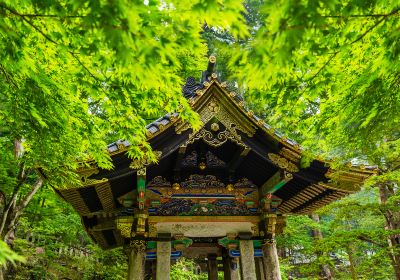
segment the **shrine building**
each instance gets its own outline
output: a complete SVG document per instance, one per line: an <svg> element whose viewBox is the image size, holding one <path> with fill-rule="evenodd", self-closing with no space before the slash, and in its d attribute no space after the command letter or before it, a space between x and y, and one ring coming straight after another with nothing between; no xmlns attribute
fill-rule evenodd
<svg viewBox="0 0 400 280"><path fill-rule="evenodd" d="M210 57L208 66L200 81L189 77L183 88L183 93L194 111L198 113L203 125L196 132L176 114L168 114L147 125L147 139L158 158L158 163L152 163L145 159L132 161L126 154L131 145L126 141L118 141L107 146L114 166L113 170L103 170L90 162L78 170L82 183L78 186L72 186L56 190L80 214L82 222L90 237L104 249L123 246L129 254L128 280L156 279L161 280L169 279L170 263L181 257L193 259L208 273L209 279L215 280L221 263L225 279L268 280L280 280L279 263L274 237L283 232L287 215L310 213L318 208L358 190L363 181L375 172L371 168L351 166L347 170L335 171L325 162L315 159L306 167L301 167L302 149L298 144L284 137L247 109L243 100L214 74L215 57Z"/></svg>

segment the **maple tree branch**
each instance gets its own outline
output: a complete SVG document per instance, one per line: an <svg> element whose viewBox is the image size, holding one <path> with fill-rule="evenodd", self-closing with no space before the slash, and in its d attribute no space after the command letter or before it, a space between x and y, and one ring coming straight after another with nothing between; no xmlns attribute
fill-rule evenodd
<svg viewBox="0 0 400 280"><path fill-rule="evenodd" d="M387 14L381 15L382 18L378 20L375 24L370 27L356 39L349 43L349 45L353 45L361 40L370 32L390 16L397 14L399 13L400 8L396 8L398 9L394 9L391 13ZM322 71L324 69L328 66L333 59L340 51L337 51L332 54L331 54L330 58L326 61L312 77L305 82L308 84L318 76ZM307 85L303 90L303 91L309 87Z"/></svg>
<svg viewBox="0 0 400 280"><path fill-rule="evenodd" d="M17 207L16 216L20 216L19 215L22 211L29 203L33 197L43 184L44 183L44 179L39 175L38 179L37 179L29 193L23 198Z"/></svg>
<svg viewBox="0 0 400 280"><path fill-rule="evenodd" d="M9 84L11 84L15 89L19 89L18 85L16 83L9 73L7 73L7 72L2 64L0 64L0 70L3 74L3 75Z"/></svg>
<svg viewBox="0 0 400 280"><path fill-rule="evenodd" d="M19 13L15 10L4 5L5 4L0 4L0 7L2 7L7 10L13 14L18 16L25 22L38 32L47 40L52 43L56 45L60 44L51 38L38 27L29 20L28 20L24 14ZM76 53L71 51L68 51L73 57L84 69L92 78L96 80L97 83L101 84L101 81L84 65L82 61L78 58Z"/></svg>
<svg viewBox="0 0 400 280"><path fill-rule="evenodd" d="M386 245L373 240L369 238L362 235L358 236L357 235L357 239L358 239L362 241L368 242L378 246L382 248L385 248L386 246Z"/></svg>
<svg viewBox="0 0 400 280"><path fill-rule="evenodd" d="M324 15L321 17L328 18L358 18L373 17L381 17L389 15L387 14L367 14L363 15L350 15L346 16L340 15Z"/></svg>
<svg viewBox="0 0 400 280"><path fill-rule="evenodd" d="M87 16L77 15L67 15L63 16L57 15L37 14L21 14L21 16L33 18L40 17L47 18L45 17L52 18L61 18L59 19L68 18L83 18Z"/></svg>

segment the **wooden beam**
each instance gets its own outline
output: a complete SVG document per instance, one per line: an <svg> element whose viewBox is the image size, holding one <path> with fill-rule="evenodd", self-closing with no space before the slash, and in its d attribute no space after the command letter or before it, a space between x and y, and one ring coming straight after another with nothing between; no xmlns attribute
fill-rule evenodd
<svg viewBox="0 0 400 280"><path fill-rule="evenodd" d="M314 197L324 192L325 190L324 188L318 187L314 185L308 187L286 201L281 204L278 208L281 212L290 212L291 210L296 208L306 203ZM310 187L314 191L310 192ZM312 193L313 197L309 195Z"/></svg>
<svg viewBox="0 0 400 280"><path fill-rule="evenodd" d="M285 171L280 170L277 172L266 181L262 186L262 194L265 195L269 193L273 193L280 189L282 187L289 181L293 178L292 174Z"/></svg>
<svg viewBox="0 0 400 280"><path fill-rule="evenodd" d="M90 211L80 194L78 190L79 189L66 189L64 190L59 190L60 193L65 200L71 204L80 215L85 215L89 213L90 213Z"/></svg>
<svg viewBox="0 0 400 280"><path fill-rule="evenodd" d="M101 203L103 209L107 211L108 210L112 210L116 208L114 201L113 195L112 193L110 184L107 182L96 186L95 185L95 189Z"/></svg>
<svg viewBox="0 0 400 280"><path fill-rule="evenodd" d="M177 157L175 162L174 171L174 179L176 180L180 180L180 176L181 166L182 160L186 152L186 146L181 146L180 148L179 146Z"/></svg>
<svg viewBox="0 0 400 280"><path fill-rule="evenodd" d="M228 172L229 177L232 177L235 171L239 166L242 162L245 157L246 157L250 150L250 148L246 147L243 148L238 150L237 150L228 165Z"/></svg>
<svg viewBox="0 0 400 280"><path fill-rule="evenodd" d="M88 229L89 232L101 231L106 230L114 230L116 227L115 223L113 219L110 219L96 225Z"/></svg>

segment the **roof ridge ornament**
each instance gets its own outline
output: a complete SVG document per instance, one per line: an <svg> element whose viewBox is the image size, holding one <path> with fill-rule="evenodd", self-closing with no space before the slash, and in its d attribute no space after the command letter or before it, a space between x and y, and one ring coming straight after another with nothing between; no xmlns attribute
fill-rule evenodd
<svg viewBox="0 0 400 280"><path fill-rule="evenodd" d="M206 70L202 72L202 76L200 82L197 81L196 78L190 76L186 79L186 83L185 84L182 88L182 93L185 98L189 99L198 95L198 91L204 89L202 88L207 87L208 81L212 79L211 78L215 79L217 78L217 74L213 72L216 62L216 57L212 55L212 56L209 57L208 62L208 66Z"/></svg>

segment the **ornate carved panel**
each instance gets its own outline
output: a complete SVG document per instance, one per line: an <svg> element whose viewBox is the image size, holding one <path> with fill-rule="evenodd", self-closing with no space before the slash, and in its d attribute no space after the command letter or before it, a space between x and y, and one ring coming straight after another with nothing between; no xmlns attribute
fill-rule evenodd
<svg viewBox="0 0 400 280"><path fill-rule="evenodd" d="M234 183L226 185L215 176L211 175L203 175L193 174L186 180L179 183L172 184L160 177L155 178L147 185L147 195L150 215L192 215L196 216L201 215L257 215L259 199L258 189L252 182L245 178L241 179Z"/></svg>
<svg viewBox="0 0 400 280"><path fill-rule="evenodd" d="M198 159L198 155L196 151L193 151L189 154L182 160L181 165L184 166L197 166Z"/></svg>
<svg viewBox="0 0 400 280"><path fill-rule="evenodd" d="M187 199L172 199L158 207L153 214L159 216L214 216L240 216L257 215L258 212L253 210L249 208L242 202L234 200L217 200L213 202L207 203L196 203L191 200Z"/></svg>
<svg viewBox="0 0 400 280"><path fill-rule="evenodd" d="M224 188L225 184L219 181L216 177L217 176L209 175L200 175L194 174L189 177L187 181L181 182L181 184L182 188L189 189L200 189L219 188Z"/></svg>
<svg viewBox="0 0 400 280"><path fill-rule="evenodd" d="M204 125L215 119L217 121L211 125L211 131L207 130L204 126L199 130L192 133L189 137L189 139L186 144L190 144L197 140L202 139L208 144L215 147L218 147L225 143L228 139L242 146L245 146L242 141L238 131L246 134L250 137L252 137L256 131L256 127L244 119L239 116L238 112L233 112L236 110L229 104L225 104L212 96L206 105L202 107L199 111L200 118L203 124ZM220 130L218 123L219 122L224 126L225 130ZM183 126L179 126L179 133L183 132ZM184 126L185 130L190 127Z"/></svg>
<svg viewBox="0 0 400 280"><path fill-rule="evenodd" d="M209 167L222 167L226 166L226 163L220 159L215 155L212 152L208 151L205 155L206 166ZM199 161L199 157L197 151L193 151L185 157L182 161L181 165L187 167L193 167L198 165Z"/></svg>
<svg viewBox="0 0 400 280"><path fill-rule="evenodd" d="M226 163L220 159L212 153L209 150L206 154L206 163L208 167L222 167L226 166Z"/></svg>

